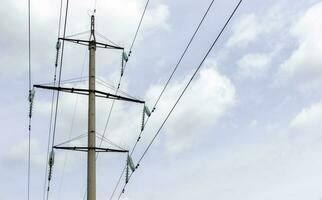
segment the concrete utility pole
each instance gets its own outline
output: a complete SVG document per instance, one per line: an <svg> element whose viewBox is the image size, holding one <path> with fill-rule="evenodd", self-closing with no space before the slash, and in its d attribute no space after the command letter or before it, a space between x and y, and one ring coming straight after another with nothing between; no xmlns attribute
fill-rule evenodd
<svg viewBox="0 0 322 200"><path fill-rule="evenodd" d="M96 119L95 92L95 63L96 43L94 30L95 21L94 14L91 17L91 34L89 46L89 84L88 107L88 144L87 179L87 200L96 200L96 153L95 149L96 145L96 122L95 117Z"/></svg>
<svg viewBox="0 0 322 200"><path fill-rule="evenodd" d="M100 98L106 98L116 100L132 102L136 103L145 104L145 102L141 100L118 95L96 90L95 85L95 66L96 48L102 48L109 49L122 50L124 55L124 48L122 47L95 41L95 18L93 14L91 17L91 32L89 40L76 39L70 38L58 38L61 40L88 46L89 50L89 84L88 89L63 87L50 86L46 85L34 85L34 87L39 88L59 91L77 94L88 95L88 142L87 146L70 146L56 145L52 147L55 149L59 149L79 151L87 151L87 200L96 200L96 152L109 152L128 153L129 151L121 148L115 149L112 148L96 147L96 101L95 103L96 96ZM51 177L51 172L48 176ZM49 186L48 191L49 193Z"/></svg>

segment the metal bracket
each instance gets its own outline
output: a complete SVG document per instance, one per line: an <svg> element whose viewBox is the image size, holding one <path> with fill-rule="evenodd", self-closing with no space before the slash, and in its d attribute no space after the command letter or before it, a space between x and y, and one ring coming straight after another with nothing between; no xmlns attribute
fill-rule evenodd
<svg viewBox="0 0 322 200"><path fill-rule="evenodd" d="M102 48L113 49L124 50L124 48L122 47L112 45L99 42L97 42L93 40L89 41L89 40L76 39L70 38L59 38L59 40L62 40L74 43L83 45L88 46L89 46L91 42L92 44L93 42L95 43L97 48Z"/></svg>
<svg viewBox="0 0 322 200"><path fill-rule="evenodd" d="M60 87L49 86L39 85L34 85L34 87L44 89L56 90L59 91L72 93L84 95L88 95L92 90L76 88ZM95 94L95 96L103 98L107 98L111 99L127 101L132 102L144 104L146 102L144 101L130 98L112 94L96 90L94 90Z"/></svg>
<svg viewBox="0 0 322 200"><path fill-rule="evenodd" d="M94 147L76 147L78 146L70 147L66 147L54 146L53 148L57 149L70 150L77 151L88 152L88 150L94 149L96 153L97 152L114 152L123 153L127 153L130 151L126 150L112 149L108 148Z"/></svg>

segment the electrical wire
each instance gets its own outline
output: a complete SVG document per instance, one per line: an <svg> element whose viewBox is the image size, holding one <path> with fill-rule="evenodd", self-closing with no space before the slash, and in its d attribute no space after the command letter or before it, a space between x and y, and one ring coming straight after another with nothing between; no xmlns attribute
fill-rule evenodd
<svg viewBox="0 0 322 200"><path fill-rule="evenodd" d="M120 149L125 151L127 149L125 149L112 141L102 135L103 134L95 133L98 135L96 136L102 139L107 143L108 143L113 146Z"/></svg>
<svg viewBox="0 0 322 200"><path fill-rule="evenodd" d="M139 31L141 27L142 22L146 12L146 10L148 6L150 0L147 0L142 14L137 28L135 33L134 38L131 44L128 56L130 56L132 52L133 47L137 37ZM111 105L109 111L106 123L105 124L104 131L102 136L105 137L106 131L110 121L113 109L115 104L115 100L113 100ZM115 90L115 95L117 95L119 91L122 80L122 73L121 75L118 82L116 92ZM96 13L96 4L97 4L96 0L95 1L94 13L95 11ZM96 157L96 161L98 159L98 155L100 154L97 153ZM125 62L124 69L126 68L127 62ZM99 146L101 147L102 143L102 139ZM84 194L83 199L85 199L85 195Z"/></svg>
<svg viewBox="0 0 322 200"><path fill-rule="evenodd" d="M63 80L62 79L61 84L67 84L72 83L83 82L87 80L88 78L88 76L84 76L82 77L72 78ZM53 82L42 83L39 85L51 85L55 86L56 82L55 81Z"/></svg>
<svg viewBox="0 0 322 200"><path fill-rule="evenodd" d="M73 131L75 119L76 114L77 110L76 108L77 108L79 98L79 94L76 94L76 98L74 106L73 114L71 122L71 127L68 136L69 142L71 139L71 135ZM60 199L61 187L62 189L64 178L64 174L66 166L68 156L66 151L64 155L64 160L63 165L62 174L59 186L58 193L58 199ZM78 83L82 82L89 77L84 77L83 75L87 58L86 53L87 50L85 50L84 55L82 67L80 78L80 82L79 80ZM70 81L69 83L71 83ZM74 83L73 81L72 83Z"/></svg>
<svg viewBox="0 0 322 200"><path fill-rule="evenodd" d="M56 128L57 120L58 106L59 100L59 96L60 92L58 91L57 90L56 103L55 112L54 121L54 125L52 143L52 147L54 146L55 140ZM60 59L59 75L58 80L58 87L60 86L61 82L62 69L64 53L64 45L65 43L63 39L62 44L62 51ZM63 33L63 38L65 38L66 34L66 30L68 14L69 0L66 1L65 19Z"/></svg>
<svg viewBox="0 0 322 200"><path fill-rule="evenodd" d="M129 57L131 53L139 31L144 17L150 0L147 0L142 14L137 28L132 42L130 48L129 53ZM115 100L113 100L111 105L109 111L106 123L104 128L103 135L105 138L106 131L110 121L113 109L115 104ZM119 91L122 79L123 76L121 75L118 82L116 92L115 90L115 95L117 95ZM125 62L124 69L126 68L127 62ZM102 141L100 141L100 145L98 146L101 146ZM97 156L98 158L98 153Z"/></svg>
<svg viewBox="0 0 322 200"><path fill-rule="evenodd" d="M45 167L44 185L43 198L45 200L46 196L47 180L48 165L47 163L49 159L49 157L51 138L52 129L53 113L54 105L55 91L52 92L51 103L51 109L49 129L49 133L47 145L47 153ZM61 27L62 16L62 12L63 0L61 0L60 3L59 15L58 26L57 39L60 35ZM54 75L53 80L54 80L53 84L54 86L56 85L57 67L57 63L55 63L54 71ZM56 58L58 61L58 57L59 55L57 51Z"/></svg>
<svg viewBox="0 0 322 200"><path fill-rule="evenodd" d="M54 146L61 146L67 144L71 142L82 138L87 137L87 133L85 133L80 135L76 137L75 137L63 142L64 143L60 143Z"/></svg>
<svg viewBox="0 0 322 200"><path fill-rule="evenodd" d="M51 150L53 150L53 148L55 141L56 130L57 118L58 109L59 97L59 91L57 91L55 107L55 111L53 121L53 127L51 143ZM61 82L62 65L63 61L64 51L64 39L62 42L62 49L60 59L59 68L58 87L60 86ZM65 15L63 31L63 36L65 39L66 33L67 20L68 16L69 0L67 0L66 3ZM63 0L61 0L60 11L59 21L58 34L58 38L59 38L61 30L62 9L62 4ZM47 191L46 200L50 199L49 198L49 194L50 182L46 180L45 183L45 189L47 185ZM55 68L54 82L56 82L57 65ZM51 116L50 128L50 132L51 134L52 120L52 114ZM49 153L49 149L48 147L47 157L47 161L48 161ZM46 162L46 177L47 175L48 167ZM53 99L54 97L54 91L53 93ZM49 139L49 144L50 142L50 137Z"/></svg>
<svg viewBox="0 0 322 200"><path fill-rule="evenodd" d="M137 36L142 24L143 19L145 15L147 8L149 4L150 0L147 0L142 14L140 18L139 24L138 25L133 39L130 47L128 56L130 56L132 52L133 47L136 40ZM106 123L104 128L103 135L104 136L105 136L108 125L109 124L113 109L114 108L115 100L113 100L111 105L109 111ZM117 95L121 84L122 78L123 76L121 75L118 82L117 87L117 91L116 89L115 95ZM124 69L126 68L127 62L125 62ZM101 141L100 144L101 146Z"/></svg>
<svg viewBox="0 0 322 200"><path fill-rule="evenodd" d="M142 14L138 25L133 39L130 47L128 56L130 56L132 52L138 33L141 27L142 22L146 12L149 2L149 0L147 0ZM102 136L106 138L106 132L111 118L115 103L115 100L113 100L109 109L109 111ZM120 89L120 87L122 80L123 75L122 73L118 81L117 87L115 93L115 95L117 95ZM112 41L102 35L103 34L97 34L100 36L112 43L113 43ZM103 141L101 138L100 142L99 147L101 147ZM95 1L94 12L96 12L96 0ZM83 200L85 200L86 194L86 190L83 197ZM127 62L125 62L124 69L126 68ZM96 158L97 161L98 157L99 153L97 153Z"/></svg>
<svg viewBox="0 0 322 200"><path fill-rule="evenodd" d="M190 46L195 37L199 30L204 20L208 14L214 2L214 0L212 0L209 5L207 9L199 23L193 34L184 50L181 55L172 72L166 83L156 101L153 106L152 111L154 111L169 84L178 68L181 63L181 62ZM143 131L141 131L135 144L133 148L132 152L134 151L142 135ZM145 121L144 127L148 122L150 117L148 117L146 123Z"/></svg>
<svg viewBox="0 0 322 200"><path fill-rule="evenodd" d="M98 84L106 87L107 88L114 90L117 90L117 87L116 87L111 84L110 84L103 80L99 78L96 78ZM120 93L126 96L136 100L139 100L139 98L135 97L120 89L119 88L119 93Z"/></svg>
<svg viewBox="0 0 322 200"><path fill-rule="evenodd" d="M104 36L104 35L100 33L96 30L96 34L103 39L113 44L114 46L121 47L120 45L114 42L108 38Z"/></svg>
<svg viewBox="0 0 322 200"><path fill-rule="evenodd" d="M214 2L214 0L212 0L208 6L201 19L197 27L191 37L187 45L181 55L172 72L156 101L153 106L152 111L153 113L155 109L169 84L182 61L191 44L199 30L209 12ZM126 167L124 167L119 178L115 187L110 198L111 199L112 199L114 195L122 177L125 171ZM137 146L137 145L140 140L144 129L140 131L138 138L135 143L134 146L131 151L130 155L132 155ZM146 126L149 120L150 116L148 116L148 117L145 123L144 122L144 127Z"/></svg>
<svg viewBox="0 0 322 200"><path fill-rule="evenodd" d="M144 17L150 0L147 0L147 1L144 8L143 12L140 19L139 24L136 31L134 38L130 47L129 53L129 57L130 56L135 42L139 31Z"/></svg>
<svg viewBox="0 0 322 200"><path fill-rule="evenodd" d="M31 70L31 5L30 0L28 0L28 72L29 92L29 96L31 95L31 91L32 87L31 88L32 83ZM31 199L30 198L30 185L31 179L30 180L31 161L31 116L29 112L29 116L28 135L28 154L27 173L27 200ZM28 99L30 100L30 98ZM28 102L30 103L32 102Z"/></svg>
<svg viewBox="0 0 322 200"><path fill-rule="evenodd" d="M85 31L78 33L77 33L70 35L66 36L66 38L70 38L73 37L85 34L90 33L90 30L86 31Z"/></svg>
<svg viewBox="0 0 322 200"><path fill-rule="evenodd" d="M225 23L221 30L213 42L203 58L191 77L190 79L183 90L168 114L164 120L156 133L147 147L141 156L137 164L137 168L139 166L142 160L145 156L159 134L165 124L171 115L177 105L181 99L191 83L199 71L207 57L208 57L214 46L217 42L226 28L232 18L236 12L243 0L240 0L236 6L233 11L230 15L228 19ZM124 192L126 185L127 184L125 184L118 198L118 200L119 200L121 196ZM128 179L129 181L132 176L133 172L132 172Z"/></svg>

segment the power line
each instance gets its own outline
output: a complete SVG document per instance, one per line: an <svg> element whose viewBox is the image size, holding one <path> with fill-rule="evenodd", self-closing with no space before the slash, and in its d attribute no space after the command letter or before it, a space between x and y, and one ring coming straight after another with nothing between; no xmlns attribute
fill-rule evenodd
<svg viewBox="0 0 322 200"><path fill-rule="evenodd" d="M128 56L130 56L132 52L133 47L137 37L139 31L141 27L142 22L144 17L150 0L147 0L142 14L138 25L132 42L130 47ZM111 105L109 111L106 123L105 122L104 130L102 136L103 138L106 137L105 135L111 118L115 103L115 100L113 100ZM115 93L116 96L120 90L120 86L122 81L123 74L121 72L121 75L118 81L117 87ZM103 39L107 40L112 43L115 43L105 37L101 34L99 34ZM94 10L96 13L96 4L97 4L96 0L95 1ZM100 141L99 147L101 147L103 140L102 138ZM124 66L121 67L125 69L127 63L128 62L125 62ZM86 193L85 191L85 193L83 197L83 199L85 199ZM98 159L98 155L100 155L97 153L96 161Z"/></svg>
<svg viewBox="0 0 322 200"><path fill-rule="evenodd" d="M59 91L57 91L55 107L55 111L53 121L53 127L51 143L51 149L53 152L53 148L55 140L56 130L57 117L59 98ZM62 45L61 56L60 56L58 84L59 87L61 82L62 65L64 53L64 41L63 39ZM66 3L65 15L63 31L63 36L65 39L66 34L66 30L68 14L69 0L67 0ZM63 0L61 0L60 9L59 19L58 32L58 38L59 38L61 30L62 9L62 4ZM58 55L59 48L55 47L57 48L56 61L55 66L54 83L56 82L57 64L59 53ZM47 192L46 199L48 200L49 196L50 180L48 180L48 184L46 184L47 180L45 182L45 189L47 185ZM52 120L52 116L53 110L52 110L50 122L50 135L51 135ZM46 178L48 169L47 162L46 164L46 174L45 178ZM49 154L49 149L48 147L47 156L47 160L48 162ZM52 100L52 107L53 105L54 93L53 91ZM59 41L58 39L57 46L59 45ZM50 142L50 137L49 138L49 144ZM50 175L50 171L49 174L47 175Z"/></svg>
<svg viewBox="0 0 322 200"><path fill-rule="evenodd" d="M61 84L65 84L74 83L86 81L87 78L88 80L88 76L83 76L81 77L71 78L69 79L61 80ZM56 82L54 81L55 82L51 82L41 83L41 85L51 85L55 86Z"/></svg>
<svg viewBox="0 0 322 200"><path fill-rule="evenodd" d="M150 0L147 0L142 14L137 28L132 42L130 47L128 56L130 56L132 52L133 47L137 37L139 31L141 27L142 22L146 12L146 10L148 6ZM108 114L108 116L104 129L103 136L105 136L106 132L111 116L114 107L115 101L116 100L113 100L111 106L110 105L110 110ZM115 93L116 94L118 93L121 83L123 75L122 73L121 75L118 82L117 89ZM126 68L127 62L125 62L124 69Z"/></svg>
<svg viewBox="0 0 322 200"><path fill-rule="evenodd" d="M130 57L131 52L137 37L139 31L144 17L148 6L150 0L147 0L147 1L144 8L143 12L140 19L139 24L136 31L135 35L130 48L129 55Z"/></svg>
<svg viewBox="0 0 322 200"><path fill-rule="evenodd" d="M90 30L86 31L85 31L77 33L70 35L66 36L66 38L74 37L77 36L86 34L90 33Z"/></svg>
<svg viewBox="0 0 322 200"><path fill-rule="evenodd" d="M75 118L77 110L76 108L77 108L79 98L79 94L76 94L76 101L75 99L73 114L71 122L71 127L68 135L68 139L71 140L71 136L73 131ZM58 197L60 197L61 189L63 184L64 178L65 169L67 161L67 152L65 152L63 166L61 180L59 186L58 193ZM80 82L82 82L83 78L87 78L85 77L83 77L83 75L86 62L87 58L86 54L86 50L85 49L83 61L81 73L81 75L80 77L82 77Z"/></svg>
<svg viewBox="0 0 322 200"><path fill-rule="evenodd" d="M142 160L145 156L153 143L172 113L184 94L194 78L202 66L204 62L210 53L225 29L239 7L243 0L240 0L236 6L231 14L214 41L213 42L207 52L198 66L194 72L192 76L183 90L173 106L168 114L162 123L158 130L149 144L140 158L137 164L137 168L139 166ZM119 200L123 193L126 186L126 184L125 184L118 198ZM133 172L132 172L128 180L132 177Z"/></svg>
<svg viewBox="0 0 322 200"><path fill-rule="evenodd" d="M29 102L31 107L31 97L30 99L31 92L32 86L31 88L32 83L31 76L31 11L30 0L28 0L28 69L29 95ZM29 116L28 135L28 154L27 173L27 200L31 199L30 198L30 182L31 182L30 178L31 160L31 108L29 111Z"/></svg>
<svg viewBox="0 0 322 200"><path fill-rule="evenodd" d="M52 143L52 147L54 146L55 140L56 129L57 117L58 110L59 96L59 91L57 92L56 101L55 113L54 120L54 125ZM58 80L58 87L60 86L61 82L62 67L63 63L64 49L64 45L65 43L63 39L62 44L62 51L60 59L59 75ZM66 34L66 30L68 14L69 0L66 1L65 19L63 33L63 38L65 38Z"/></svg>
<svg viewBox="0 0 322 200"><path fill-rule="evenodd" d="M47 151L45 167L44 185L43 194L43 199L45 200L46 196L47 178L48 163L47 163L49 159L50 146L51 140L52 127L53 115L54 103L55 91L52 92L51 103L50 119L48 139L47 146ZM57 40L56 49L57 51L56 56L56 60L54 70L53 85L55 86L56 84L57 68L59 56L59 48L58 44L59 44ZM61 0L60 3L59 15L58 26L57 39L60 35L61 26L62 14L62 10L63 0Z"/></svg>
<svg viewBox="0 0 322 200"><path fill-rule="evenodd" d="M133 47L137 37L139 31L148 6L150 0L147 0L143 11L137 28L132 42L129 51L128 56L130 56L132 52ZM105 122L104 130L102 135L104 138L111 118L115 103L115 100L113 100L111 105L109 111L106 123ZM121 75L119 79L115 93L115 95L118 94L122 80L123 75L121 72ZM112 41L100 34L99 35L104 39L108 40L108 41L113 43ZM126 69L127 62L125 62L125 65L121 67L123 68ZM99 146L101 146L103 141L101 138ZM96 0L95 2L95 6L94 10L96 11ZM85 199L85 195L84 193L83 199ZM96 159L98 159L98 155L99 155L98 153Z"/></svg>
<svg viewBox="0 0 322 200"><path fill-rule="evenodd" d="M191 44L199 30L204 20L208 14L214 2L214 0L212 0L208 6L207 9L204 14L198 25L190 39L187 45L182 53L171 74L161 92L153 106L152 113L156 108L156 107L164 93L174 75ZM111 199L113 198L114 194L115 193L118 186L125 171L126 167L124 167L110 198ZM132 155L137 146L137 145L141 138L143 131L144 130L141 130L132 150L130 154L131 155ZM150 117L150 115L147 119L147 120L144 125L145 127L148 122Z"/></svg>
<svg viewBox="0 0 322 200"><path fill-rule="evenodd" d="M111 43L116 46L120 47L120 45L114 42L108 38L104 36L104 35L100 33L96 30L96 34L103 39Z"/></svg>
<svg viewBox="0 0 322 200"><path fill-rule="evenodd" d="M114 86L99 78L97 78L98 84L103 86L112 90L116 90L118 89ZM139 98L135 97L120 89L119 88L118 92L124 95L133 99L139 100Z"/></svg>
<svg viewBox="0 0 322 200"><path fill-rule="evenodd" d="M153 112L156 108L156 107L164 93L174 75L178 68L181 63L181 62L190 46L195 37L199 30L204 20L212 6L214 2L214 0L212 0L202 18L194 32L188 43L180 57L171 74L165 85L162 90L155 103L152 109ZM143 132L144 131L141 131L135 144L133 148L132 152L134 151L140 139ZM145 122L144 126L148 123L149 117L148 117L146 122Z"/></svg>

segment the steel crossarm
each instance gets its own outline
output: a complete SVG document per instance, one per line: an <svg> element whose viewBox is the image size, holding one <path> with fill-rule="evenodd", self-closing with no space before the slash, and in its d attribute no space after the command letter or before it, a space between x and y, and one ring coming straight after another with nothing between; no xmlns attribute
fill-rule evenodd
<svg viewBox="0 0 322 200"><path fill-rule="evenodd" d="M44 89L54 90L71 93L79 94L83 95L87 95L93 90L77 88L61 87L50 86L40 85L34 85L34 87ZM118 100L120 100L132 102L143 104L146 102L141 100L126 97L109 93L104 92L96 90L94 90L95 94L97 97L113 99Z"/></svg>
<svg viewBox="0 0 322 200"><path fill-rule="evenodd" d="M89 46L90 43L93 43L93 41L84 40L80 39L66 38L59 38L59 40L62 40L74 43L83 45L88 46ZM124 48L119 46L112 45L99 42L94 41L96 45L97 48L101 48L114 49L124 50Z"/></svg>
<svg viewBox="0 0 322 200"><path fill-rule="evenodd" d="M112 152L122 153L126 153L130 152L127 150L113 149L109 148L95 147L91 147L75 146L54 146L55 149L62 149L66 150L81 151L86 152L91 149L93 149L97 152Z"/></svg>

